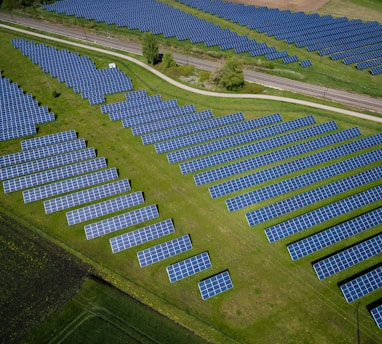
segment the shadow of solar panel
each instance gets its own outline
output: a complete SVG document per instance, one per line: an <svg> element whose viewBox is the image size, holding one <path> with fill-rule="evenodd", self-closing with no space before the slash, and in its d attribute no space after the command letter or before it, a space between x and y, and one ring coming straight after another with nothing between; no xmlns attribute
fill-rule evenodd
<svg viewBox="0 0 382 344"><path fill-rule="evenodd" d="M275 137L228 150L185 162L181 163L180 166L182 174L193 172L235 160L276 148L318 135L335 130L338 126L333 122L332 122L322 124ZM206 175L209 173L206 170ZM270 154L276 154L275 152Z"/></svg>
<svg viewBox="0 0 382 344"><path fill-rule="evenodd" d="M135 192L130 194L114 198L98 203L89 205L89 206L74 210L66 213L67 221L69 226L72 225L87 221L123 210L132 207L142 204L144 201L143 192Z"/></svg>
<svg viewBox="0 0 382 344"><path fill-rule="evenodd" d="M212 266L208 252L204 252L202 253L178 262L173 264L166 267L166 269L170 282L172 283L188 277L205 270Z"/></svg>
<svg viewBox="0 0 382 344"><path fill-rule="evenodd" d="M348 282L341 285L340 288L347 302L350 303L382 287L382 265Z"/></svg>
<svg viewBox="0 0 382 344"><path fill-rule="evenodd" d="M371 310L371 315L372 313L373 318L377 325L379 329L382 329L382 305L379 305Z"/></svg>
<svg viewBox="0 0 382 344"><path fill-rule="evenodd" d="M114 232L127 227L137 224L159 217L158 209L156 205L151 205L141 208L122 214L114 216L110 218L86 225L84 228L87 240L89 240L109 233Z"/></svg>
<svg viewBox="0 0 382 344"><path fill-rule="evenodd" d="M332 227L288 245L287 248L292 260L297 260L343 240L381 224L382 222L382 208L378 208L374 210Z"/></svg>
<svg viewBox="0 0 382 344"><path fill-rule="evenodd" d="M270 243L281 239L304 230L351 211L372 203L377 202L382 198L382 185L377 186L338 201L319 208L275 225L265 229L265 232Z"/></svg>
<svg viewBox="0 0 382 344"><path fill-rule="evenodd" d="M170 163L180 162L181 161L190 159L198 156L207 154L245 144L253 141L262 139L295 129L314 124L315 122L313 116L308 116L287 122L286 122L272 126L236 135L226 138L224 138L198 145L171 152L167 154L167 158Z"/></svg>
<svg viewBox="0 0 382 344"><path fill-rule="evenodd" d="M192 249L192 244L191 239L189 235L184 235L177 238L157 245L149 248L142 251L137 252L137 257L141 268L158 262L189 250Z"/></svg>
<svg viewBox="0 0 382 344"><path fill-rule="evenodd" d="M267 221L267 220L281 216L303 207L353 189L379 179L382 171L382 166L377 166L377 167L361 172L346 178L340 179L336 181L311 190L307 192L294 196L247 213L246 218L250 226Z"/></svg>
<svg viewBox="0 0 382 344"><path fill-rule="evenodd" d="M25 150L32 149L55 144L67 141L69 141L77 139L77 134L75 130L68 130L68 131L37 137L30 139L21 141L21 146L22 150Z"/></svg>
<svg viewBox="0 0 382 344"><path fill-rule="evenodd" d="M93 147L71 152L46 158L15 165L13 165L0 169L0 180L4 180L13 178L53 168L61 166L78 162L84 160L91 159L96 157L96 153Z"/></svg>
<svg viewBox="0 0 382 344"><path fill-rule="evenodd" d="M18 164L55 155L86 148L86 143L83 138L75 140L48 146L28 150L7 155L0 156L0 167L4 167L16 164Z"/></svg>
<svg viewBox="0 0 382 344"><path fill-rule="evenodd" d="M230 275L228 271L225 271L218 274L203 280L198 283L199 290L201 294L203 300L206 300L212 297L222 293L228 290L233 288L233 284Z"/></svg>
<svg viewBox="0 0 382 344"><path fill-rule="evenodd" d="M64 166L59 168L48 170L33 174L12 179L7 180L3 182L4 192L7 193L13 192L52 182L63 179L105 168L107 167L106 158L97 158L95 159L89 160Z"/></svg>
<svg viewBox="0 0 382 344"><path fill-rule="evenodd" d="M73 193L59 197L44 201L45 214L48 214L62 210L77 206L95 201L104 198L116 195L123 192L129 191L131 189L128 179L124 179L118 181L107 184Z"/></svg>
<svg viewBox="0 0 382 344"><path fill-rule="evenodd" d="M332 255L313 264L314 269L318 278L322 280L331 276L339 272L363 261L379 254L382 252L382 233L370 239L364 241L333 255Z"/></svg>
<svg viewBox="0 0 382 344"><path fill-rule="evenodd" d="M110 244L113 254L139 245L148 242L175 232L175 228L171 219L168 219L163 221L126 233L119 236L115 237L109 239Z"/></svg>
<svg viewBox="0 0 382 344"><path fill-rule="evenodd" d="M381 160L382 158L382 148L374 151L368 152L324 167L271 184L265 186L257 189L226 200L227 207L230 212L279 196L313 184L335 176L339 176L347 172L352 171ZM265 176L264 181L269 181L274 178L278 178L310 166L304 166L296 164L297 160L292 163L287 165L286 169L282 168L285 166L276 166L276 168L271 170L272 172ZM266 175L270 170L265 170ZM322 161L317 162L322 164Z"/></svg>
<svg viewBox="0 0 382 344"><path fill-rule="evenodd" d="M348 144L323 151L279 165L272 167L224 182L210 187L209 190L212 198L220 197L233 192L247 188L286 174L323 163L344 155L355 151L353 147L358 147L352 142ZM321 148L333 144L335 139L340 140L346 140L351 138L351 133L357 136L357 130L350 132L340 132L314 140L273 152L260 156L239 162L233 165L224 166L215 170L206 171L197 178L198 174L194 176L195 181L206 175L211 178L219 175L221 179L231 175L231 173L242 173L256 168L265 166L269 163L275 162L278 156L280 161L303 153L308 153L309 150ZM213 175L206 173L211 171L215 171Z"/></svg>
<svg viewBox="0 0 382 344"><path fill-rule="evenodd" d="M51 197L70 192L112 180L118 178L118 173L116 168L112 168L103 170L74 178L68 179L54 183L49 184L34 188L23 191L24 203L29 203L35 201L40 200Z"/></svg>

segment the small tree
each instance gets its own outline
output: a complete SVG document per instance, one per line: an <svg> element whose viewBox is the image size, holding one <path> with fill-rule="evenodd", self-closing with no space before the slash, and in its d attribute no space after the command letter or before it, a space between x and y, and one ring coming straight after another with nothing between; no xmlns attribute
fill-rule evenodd
<svg viewBox="0 0 382 344"><path fill-rule="evenodd" d="M152 32L146 32L143 34L142 41L142 53L143 55L146 59L149 64L154 65L159 55L159 51L158 44Z"/></svg>
<svg viewBox="0 0 382 344"><path fill-rule="evenodd" d="M228 60L224 66L224 67L211 74L210 81L219 87L226 89L231 91L240 89L244 84L244 77L242 64L234 58Z"/></svg>
<svg viewBox="0 0 382 344"><path fill-rule="evenodd" d="M176 65L176 63L174 59L173 58L172 54L168 52L167 52L163 55L162 64L164 69L167 69L171 67L175 67Z"/></svg>

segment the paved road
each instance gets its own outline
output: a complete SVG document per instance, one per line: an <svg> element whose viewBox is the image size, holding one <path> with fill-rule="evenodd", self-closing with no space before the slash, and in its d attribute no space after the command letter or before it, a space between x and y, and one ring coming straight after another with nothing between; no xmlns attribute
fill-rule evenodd
<svg viewBox="0 0 382 344"><path fill-rule="evenodd" d="M139 55L141 48L139 44L118 40L108 37L105 29L106 36L96 35L77 28L72 28L60 25L53 25L49 23L30 18L17 17L2 13L0 13L0 19L6 19L12 22L22 23L26 26L48 32L79 39L85 41L84 43L95 42L99 45L115 48L124 51L128 51ZM313 107L364 118L375 121L382 122L382 118L366 115L358 112L345 110L321 104L309 102L291 98L262 95L248 94L224 94L199 90L193 88L179 83L167 77L139 61L133 58L120 54L94 47L87 46L89 45L60 40L68 44L79 46L128 59L143 66L167 81L186 90L210 96L237 98L252 98L274 100L298 104ZM347 97L358 104L364 104L366 108L372 111L375 105L375 111L381 113L382 105L382 99L376 99L348 93ZM206 70L215 70L219 65L213 62L199 59L190 56L174 55L178 62L191 64ZM275 77L251 71L245 71L245 75L253 75L257 79L259 74L266 79L268 83L277 82L273 87L283 88L283 85L290 85L291 81L287 79ZM310 90L318 99L322 93L329 100L329 94L337 94L341 95L346 92L335 90L320 90L315 86L302 83L304 90ZM61 41L58 39L46 36L45 38L52 40ZM19 31L29 34L34 34L20 29ZM5 25L0 25L4 27L11 28ZM251 82L250 77L245 77ZM343 99L342 103L347 103Z"/></svg>

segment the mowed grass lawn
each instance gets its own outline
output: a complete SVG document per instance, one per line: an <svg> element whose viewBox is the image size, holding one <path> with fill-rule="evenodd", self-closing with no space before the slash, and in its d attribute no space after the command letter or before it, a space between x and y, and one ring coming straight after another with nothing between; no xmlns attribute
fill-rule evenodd
<svg viewBox="0 0 382 344"><path fill-rule="evenodd" d="M136 256L137 251L153 245L151 243L113 255L108 240L117 234L86 241L82 225L67 227L65 212L46 216L41 202L24 205L21 192L0 196L3 208L37 227L50 238L95 267L106 280L167 316L212 341L220 343L236 342L261 343L279 342L300 343L351 343L356 341L358 333L366 342L377 343L382 337L366 306L381 298L381 291L362 298L359 303L348 305L340 293L337 283L380 262L379 256L324 281L318 281L310 263L322 255L318 254L295 263L291 261L285 245L297 237L269 245L263 230L271 222L251 228L247 225L244 214L258 205L231 214L227 212L223 199L211 200L207 186L196 188L191 175L181 175L178 165L169 165L165 155L157 155L152 145L143 146L139 137L133 137L130 130L122 128L121 122L111 122L107 116L102 114L98 106L92 106L78 94L52 78L11 46L10 40L18 35L2 30L0 37L0 65L4 76L19 84L25 92L33 94L42 105L46 105L58 116L55 122L39 126L39 136L75 128L79 136L87 140L88 147L95 147L99 157L107 157L109 167L117 167L121 178L129 178L133 191L144 191L146 205L157 203L161 219L172 218L177 232L167 239L190 233L193 244L193 250L146 268L140 268ZM315 109L262 100L233 100L204 97L179 90L131 63L85 51L78 52L93 58L98 68L106 68L109 62L114 62L132 79L135 89L146 89L149 95L161 93L163 100L176 99L180 105L193 103L198 111L211 109L216 116L242 111L248 120L280 111L285 121L313 114L318 124L335 119L341 130L357 125L365 136L381 132L381 125ZM167 265L206 250L210 253L213 268L173 284L169 282L165 269ZM228 268L234 285L232 290L207 301L201 299L197 284L200 280ZM21 151L19 139L0 143L1 155ZM124 101L124 93L107 98L109 102ZM325 225L329 226L346 219L342 217ZM61 95L56 98L52 96L54 90ZM125 232L142 226L137 226L119 232ZM340 249L345 244L339 244L334 250ZM373 233L382 231L378 226ZM363 210L375 208L375 204ZM341 199L342 195L329 200Z"/></svg>

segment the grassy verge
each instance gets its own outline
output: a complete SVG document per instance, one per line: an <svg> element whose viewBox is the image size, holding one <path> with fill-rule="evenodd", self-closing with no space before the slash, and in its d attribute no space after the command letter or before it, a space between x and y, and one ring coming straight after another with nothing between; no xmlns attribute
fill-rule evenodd
<svg viewBox="0 0 382 344"><path fill-rule="evenodd" d="M223 200L211 200L206 186L196 188L191 175L182 176L177 165L168 164L166 157L155 153L153 147L142 145L139 137L135 137L118 122L110 122L107 116L101 114L98 106L91 106L77 94L43 72L11 46L10 39L18 35L2 31L0 58L3 74L19 84L25 92L32 93L43 105L47 105L57 116L56 122L39 126L39 134L43 135L74 128L88 143L88 147L95 147L99 156L107 157L109 166L118 167L120 178L130 178L134 191L142 190L145 194L146 204L159 204L161 219L173 218L177 236L190 232L194 245L193 253L209 250L213 265L212 269L174 284L169 283L165 270L165 266L188 256L184 254L144 269L139 268L135 249L112 255L108 240L112 235L89 241L85 241L82 224L68 228L64 211L50 216L45 215L41 201L24 206L21 193L0 196L4 208L10 209L22 219L64 245L83 259L92 263L106 280L138 298L172 319L214 342L249 342L266 343L273 342L350 343L357 336L357 325L353 305L347 305L340 294L337 284L354 273L354 268L323 282L318 281L311 269L311 257L292 264L286 252L285 241L269 246L262 230L270 223L250 228L245 224L244 211L228 214ZM295 105L261 100L217 99L187 93L167 84L131 63L117 59L116 63L133 81L135 89L146 89L149 94L160 93L164 99L177 99L180 105L193 103L198 111L212 109L215 116L243 111L247 120L279 111L285 121L313 113L319 124L335 118L340 130L358 125L364 135L379 133L382 128L380 124ZM197 285L198 280L228 268L235 285L233 290L206 302L201 300ZM380 298L380 294L372 294L362 299L359 306L360 334L370 342L379 341L380 335L366 307ZM1 155L21 150L19 139L1 143ZM85 53L95 61L98 67L105 67L109 61L100 54ZM108 98L108 102L124 100L123 93ZM362 264L362 268L368 268L376 263L377 258ZM50 90L57 90L60 96L54 99ZM336 219L324 225L329 226L344 219ZM377 206L373 203L365 211ZM138 248L149 247L151 243Z"/></svg>

